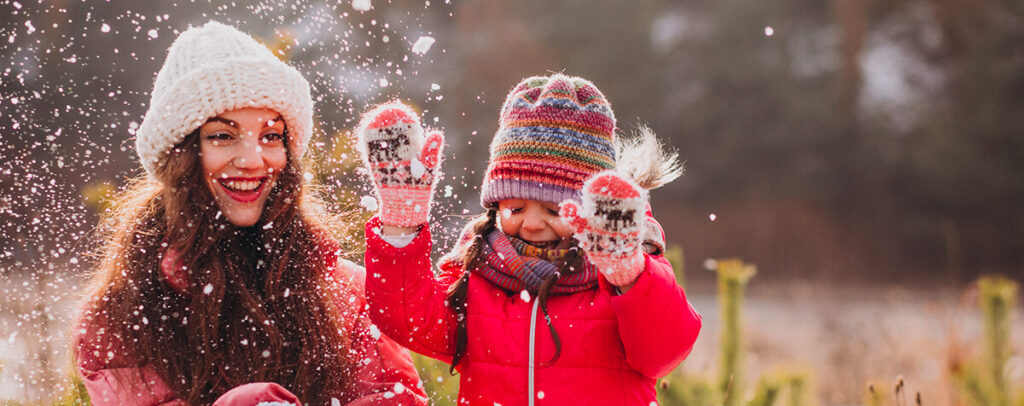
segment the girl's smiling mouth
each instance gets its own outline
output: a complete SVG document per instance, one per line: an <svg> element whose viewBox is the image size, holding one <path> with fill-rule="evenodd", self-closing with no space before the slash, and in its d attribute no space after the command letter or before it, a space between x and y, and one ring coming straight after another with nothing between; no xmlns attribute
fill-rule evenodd
<svg viewBox="0 0 1024 406"><path fill-rule="evenodd" d="M554 249L560 244L561 240L541 241L536 241L522 240L526 243L537 248L546 249Z"/></svg>

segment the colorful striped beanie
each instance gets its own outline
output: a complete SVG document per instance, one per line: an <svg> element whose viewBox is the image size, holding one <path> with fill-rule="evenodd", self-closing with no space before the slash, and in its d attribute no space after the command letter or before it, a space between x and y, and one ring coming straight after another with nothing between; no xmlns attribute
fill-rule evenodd
<svg viewBox="0 0 1024 406"><path fill-rule="evenodd" d="M569 199L579 202L584 181L597 172L615 167L615 119L610 104L602 93L590 82L581 78L555 74L549 77L540 76L524 79L509 94L501 109L499 128L490 147L490 159L482 187L481 204L486 208L492 208L501 199L527 199L557 204Z"/></svg>

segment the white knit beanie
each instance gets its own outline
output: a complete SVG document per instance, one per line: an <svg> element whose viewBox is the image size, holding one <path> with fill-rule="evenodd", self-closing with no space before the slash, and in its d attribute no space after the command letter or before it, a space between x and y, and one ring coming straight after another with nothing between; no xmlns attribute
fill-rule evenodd
<svg viewBox="0 0 1024 406"><path fill-rule="evenodd" d="M312 131L312 100L308 83L298 71L275 57L269 49L235 28L212 21L199 28L191 28L182 33L170 47L167 58L156 78L149 108L143 121L136 134L136 146L141 161L148 174L153 176L173 147L211 118L225 112L247 107L271 109L281 114L286 123L290 149L293 159L302 158Z"/></svg>

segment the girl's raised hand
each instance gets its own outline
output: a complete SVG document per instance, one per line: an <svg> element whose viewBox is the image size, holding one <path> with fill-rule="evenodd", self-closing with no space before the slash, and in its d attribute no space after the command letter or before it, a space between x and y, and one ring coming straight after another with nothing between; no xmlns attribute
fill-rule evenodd
<svg viewBox="0 0 1024 406"><path fill-rule="evenodd" d="M393 101L376 106L362 116L358 132L359 147L370 172L379 197L379 216L382 223L390 226L413 227L427 222L432 194L440 176L439 165L444 139L440 131L423 129L418 115L408 106L398 101Z"/></svg>
<svg viewBox="0 0 1024 406"><path fill-rule="evenodd" d="M560 216L573 230L576 238L580 243L590 262L602 272L610 283L619 287L631 285L644 269L644 259L642 251L642 233L645 227L644 214L647 202L647 192L628 179L612 171L606 171L594 175L584 183L582 195L582 207L572 200L563 202L560 206Z"/></svg>

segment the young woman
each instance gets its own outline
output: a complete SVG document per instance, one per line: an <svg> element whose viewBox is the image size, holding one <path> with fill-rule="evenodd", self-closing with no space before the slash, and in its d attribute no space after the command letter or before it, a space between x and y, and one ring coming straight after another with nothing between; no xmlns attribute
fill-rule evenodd
<svg viewBox="0 0 1024 406"><path fill-rule="evenodd" d="M373 404L385 400L390 404L426 404L426 398L407 352L371 327L364 309L363 270L339 258L342 249L333 236L342 226L325 214L322 203L306 193L301 160L312 130L312 103L306 79L250 37L228 26L212 22L183 32L168 51L168 57L155 82L150 108L136 135L138 153L147 174L130 185L103 222L106 244L75 331L76 363L94 405L216 404L226 405L287 404Z"/></svg>

